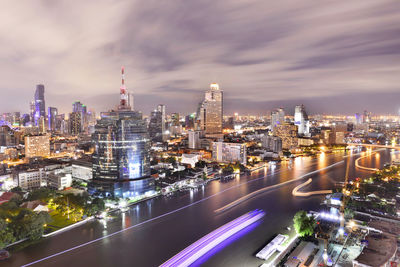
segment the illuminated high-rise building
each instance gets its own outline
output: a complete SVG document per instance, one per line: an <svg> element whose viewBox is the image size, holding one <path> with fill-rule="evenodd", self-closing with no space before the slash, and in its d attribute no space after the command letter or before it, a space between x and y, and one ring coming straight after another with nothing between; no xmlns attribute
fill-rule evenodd
<svg viewBox="0 0 400 267"><path fill-rule="evenodd" d="M163 138L162 137L164 132L163 131L163 127L162 112L157 109L153 111L152 111L150 116L149 127L149 135L151 139L151 140L160 142Z"/></svg>
<svg viewBox="0 0 400 267"><path fill-rule="evenodd" d="M72 135L79 135L82 131L82 113L80 112L73 112L69 114L69 127L71 136Z"/></svg>
<svg viewBox="0 0 400 267"><path fill-rule="evenodd" d="M218 84L213 83L210 85L210 89L205 92L205 98L199 107L198 114L198 120L201 124L200 129L204 130L206 134L218 134L222 133L223 111L223 93L220 89Z"/></svg>
<svg viewBox="0 0 400 267"><path fill-rule="evenodd" d="M278 109L272 112L271 115L271 128L272 132L275 126L276 128L276 126L284 123L285 119L285 113L283 109L284 108L278 108Z"/></svg>
<svg viewBox="0 0 400 267"><path fill-rule="evenodd" d="M56 118L58 114L58 112L57 108L53 107L48 107L48 129L51 131L55 131L56 129Z"/></svg>
<svg viewBox="0 0 400 267"><path fill-rule="evenodd" d="M294 122L296 123L294 124L298 126L298 134L301 135L309 135L309 121L307 113L306 113L304 105L299 105L295 107Z"/></svg>
<svg viewBox="0 0 400 267"><path fill-rule="evenodd" d="M29 158L38 157L46 157L50 156L50 144L49 137L51 137L47 134L43 135L29 136L25 136L25 157Z"/></svg>
<svg viewBox="0 0 400 267"><path fill-rule="evenodd" d="M105 112L101 113L101 119L97 121L92 138L95 145L95 150L93 156L93 182L90 191L99 191L105 194L109 194L121 197L129 197L143 194L146 192L154 190L154 179L150 175L150 159L149 155L150 143L146 122L142 119L142 113L137 111L132 111L124 96L125 92L121 86L120 95L120 104L117 111Z"/></svg>
<svg viewBox="0 0 400 267"><path fill-rule="evenodd" d="M44 85L40 84L36 86L35 97L34 96L35 106L35 111L34 120L36 125L38 126L38 122L40 117L46 118L45 104L45 100L44 95L45 90Z"/></svg>

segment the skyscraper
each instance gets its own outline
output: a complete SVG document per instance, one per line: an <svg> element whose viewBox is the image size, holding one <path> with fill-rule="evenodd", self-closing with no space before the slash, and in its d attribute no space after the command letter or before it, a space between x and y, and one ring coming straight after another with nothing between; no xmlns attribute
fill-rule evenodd
<svg viewBox="0 0 400 267"><path fill-rule="evenodd" d="M161 118L162 132L164 135L165 131L166 115L166 108L164 104L160 104L157 106L157 110L161 113Z"/></svg>
<svg viewBox="0 0 400 267"><path fill-rule="evenodd" d="M298 134L301 135L309 135L309 121L307 113L306 113L304 105L299 105L295 107L295 112L294 117L295 125L299 126L298 127Z"/></svg>
<svg viewBox="0 0 400 267"><path fill-rule="evenodd" d="M120 197L126 197L144 194L145 192L154 190L154 179L150 175L150 159L149 154L150 142L146 124L140 112L132 110L125 100L125 87L121 85L120 94L120 104L117 111L105 112L101 113L101 119L97 121L92 139L95 145L95 151L93 155L93 183L91 187L91 191L100 191L106 194L111 194Z"/></svg>
<svg viewBox="0 0 400 267"><path fill-rule="evenodd" d="M56 129L56 118L58 114L57 108L53 107L48 107L48 129L51 131L55 131Z"/></svg>
<svg viewBox="0 0 400 267"><path fill-rule="evenodd" d="M88 124L88 118L87 107L79 101L75 101L72 105L73 105L73 113L80 113L80 117L81 121L80 124L81 130L80 128L79 132L83 132L87 130Z"/></svg>
<svg viewBox="0 0 400 267"><path fill-rule="evenodd" d="M284 108L278 108L278 109L272 112L271 115L271 128L272 132L275 126L276 128L276 126L284 123L285 119L285 113L283 109Z"/></svg>
<svg viewBox="0 0 400 267"><path fill-rule="evenodd" d="M44 119L46 115L45 108L45 103L44 92L45 90L44 85L40 84L36 86L35 97L34 96L35 106L35 113L34 117L35 125L38 125L38 121L40 117L44 117Z"/></svg>
<svg viewBox="0 0 400 267"><path fill-rule="evenodd" d="M223 93L220 89L218 84L213 83L210 85L210 89L205 92L205 98L199 107L198 115L198 119L202 125L200 128L205 130L206 134L218 134L222 133L223 106Z"/></svg>
<svg viewBox="0 0 400 267"><path fill-rule="evenodd" d="M71 112L69 116L69 121L70 127L69 127L71 136L72 135L79 135L82 131L82 113L78 112Z"/></svg>
<svg viewBox="0 0 400 267"><path fill-rule="evenodd" d="M162 112L158 110L155 110L151 112L149 124L149 135L152 141L158 141L158 142L162 141L163 131L163 125L162 116Z"/></svg>

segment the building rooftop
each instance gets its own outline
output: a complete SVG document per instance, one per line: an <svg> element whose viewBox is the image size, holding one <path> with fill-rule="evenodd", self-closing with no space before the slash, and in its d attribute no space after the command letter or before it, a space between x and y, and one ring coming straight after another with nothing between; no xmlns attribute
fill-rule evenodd
<svg viewBox="0 0 400 267"><path fill-rule="evenodd" d="M364 248L360 255L355 259L355 263L363 264L369 266L382 266L390 260L395 254L397 250L397 246L396 239L392 236L385 234L372 234L366 237L367 242L368 240L368 245Z"/></svg>

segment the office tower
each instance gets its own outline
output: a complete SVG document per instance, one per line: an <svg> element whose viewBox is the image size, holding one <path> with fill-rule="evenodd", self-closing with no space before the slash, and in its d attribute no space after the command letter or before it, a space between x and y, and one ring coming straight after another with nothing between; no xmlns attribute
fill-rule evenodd
<svg viewBox="0 0 400 267"><path fill-rule="evenodd" d="M247 157L246 144L242 143L228 143L220 141L216 142L212 142L212 159L218 162L238 162L242 164L246 164L247 162Z"/></svg>
<svg viewBox="0 0 400 267"><path fill-rule="evenodd" d="M309 121L307 113L306 113L304 105L299 105L295 107L295 112L294 117L295 125L299 126L298 127L298 134L301 135L309 135Z"/></svg>
<svg viewBox="0 0 400 267"><path fill-rule="evenodd" d="M57 108L53 107L48 107L48 129L51 131L55 131L56 129L56 118L58 114Z"/></svg>
<svg viewBox="0 0 400 267"><path fill-rule="evenodd" d="M20 126L20 122L21 116L20 112L14 112L11 114L10 123L14 126Z"/></svg>
<svg viewBox="0 0 400 267"><path fill-rule="evenodd" d="M72 103L73 109L73 113L80 113L80 116L81 120L80 124L81 130L80 128L79 132L84 132L87 130L89 122L89 116L87 110L87 106L83 104L79 101L76 101Z"/></svg>
<svg viewBox="0 0 400 267"><path fill-rule="evenodd" d="M366 110L364 110L363 117L363 123L369 123L371 120L371 113Z"/></svg>
<svg viewBox="0 0 400 267"><path fill-rule="evenodd" d="M35 102L34 100L30 102L30 120L32 125L35 125Z"/></svg>
<svg viewBox="0 0 400 267"><path fill-rule="evenodd" d="M171 116L171 125L174 126L179 126L180 124L180 118L179 113L172 113Z"/></svg>
<svg viewBox="0 0 400 267"><path fill-rule="evenodd" d="M185 117L185 128L188 129L193 129L195 124L195 118L196 114L195 113L191 113L193 114L187 115Z"/></svg>
<svg viewBox="0 0 400 267"><path fill-rule="evenodd" d="M161 112L161 119L162 129L162 133L165 134L166 126L165 128L166 120L166 108L164 104L159 104L157 107L157 111Z"/></svg>
<svg viewBox="0 0 400 267"><path fill-rule="evenodd" d="M274 129L274 136L276 136L282 139L282 148L285 149L289 149L289 150L297 147L298 145L298 140L297 136L298 132L298 126L296 125L286 123L281 125L277 125Z"/></svg>
<svg viewBox="0 0 400 267"><path fill-rule="evenodd" d="M39 133L43 134L46 133L46 122L45 117L39 117L38 121L38 125L37 125L39 129Z"/></svg>
<svg viewBox="0 0 400 267"><path fill-rule="evenodd" d="M31 119L30 115L28 114L23 114L21 118L21 125L26 126L27 126Z"/></svg>
<svg viewBox="0 0 400 267"><path fill-rule="evenodd" d="M26 158L39 157L46 157L50 156L50 146L49 135L45 135L29 136L25 136L25 156Z"/></svg>
<svg viewBox="0 0 400 267"><path fill-rule="evenodd" d="M151 112L149 124L149 135L152 141L161 142L163 139L163 129L162 112L158 110L155 110Z"/></svg>
<svg viewBox="0 0 400 267"><path fill-rule="evenodd" d="M4 146L6 147L10 146L14 146L18 144L17 139L15 135L13 130L7 125L4 125L0 126L0 146Z"/></svg>
<svg viewBox="0 0 400 267"><path fill-rule="evenodd" d="M154 179L150 175L150 159L149 155L150 143L146 122L144 121L140 112L131 110L124 100L124 90L120 90L120 103L118 111L105 112L101 113L101 119L97 121L92 139L95 145L95 150L93 154L93 183L89 191L95 192L96 191L120 197L129 197L144 194L145 192L154 190Z"/></svg>
<svg viewBox="0 0 400 267"><path fill-rule="evenodd" d="M192 130L188 131L188 148L191 149L199 149L200 147L200 131L195 131Z"/></svg>
<svg viewBox="0 0 400 267"><path fill-rule="evenodd" d="M69 127L71 136L72 135L79 135L82 131L82 113L80 112L71 112L69 116L69 121L70 127Z"/></svg>
<svg viewBox="0 0 400 267"><path fill-rule="evenodd" d="M363 118L360 113L356 113L355 116L355 123L358 124L362 124L363 120Z"/></svg>
<svg viewBox="0 0 400 267"><path fill-rule="evenodd" d="M263 147L270 151L277 153L281 152L282 150L282 140L280 137L274 136L268 136L268 135L262 137L262 143Z"/></svg>
<svg viewBox="0 0 400 267"><path fill-rule="evenodd" d="M44 85L40 84L36 86L35 97L34 99L35 103L35 116L34 114L35 121L35 125L39 126L38 125L38 122L40 117L44 117L44 119L46 115L45 108L45 103L44 92L45 90Z"/></svg>
<svg viewBox="0 0 400 267"><path fill-rule="evenodd" d="M200 129L205 130L206 134L217 134L222 133L223 108L223 93L220 89L218 84L214 83L210 84L210 89L205 92L205 97L203 102L199 105L198 114L198 120L200 124Z"/></svg>
<svg viewBox="0 0 400 267"><path fill-rule="evenodd" d="M283 124L285 120L285 113L283 109L284 108L278 108L278 109L272 112L271 115L271 128L272 132L274 128L275 127L280 124Z"/></svg>

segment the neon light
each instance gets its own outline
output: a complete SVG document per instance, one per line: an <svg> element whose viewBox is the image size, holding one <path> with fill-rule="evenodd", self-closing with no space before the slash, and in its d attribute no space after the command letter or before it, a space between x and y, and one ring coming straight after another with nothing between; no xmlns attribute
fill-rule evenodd
<svg viewBox="0 0 400 267"><path fill-rule="evenodd" d="M188 266L197 260L212 249L222 242L241 230L252 224L262 218L266 214L261 210L254 210L220 227L209 234L196 241L196 242L189 246L161 265L161 267Z"/></svg>

